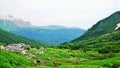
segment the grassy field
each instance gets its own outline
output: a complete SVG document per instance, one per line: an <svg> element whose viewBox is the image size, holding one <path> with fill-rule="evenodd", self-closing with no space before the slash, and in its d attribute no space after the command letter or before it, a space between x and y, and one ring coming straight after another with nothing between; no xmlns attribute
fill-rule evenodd
<svg viewBox="0 0 120 68"><path fill-rule="evenodd" d="M94 51L90 51L84 52L81 50L75 50L63 49L49 48L45 48L42 50L43 52L42 54L38 54L41 52L41 49L37 49L27 50L27 54L26 55L22 55L18 53L14 52L12 52L0 50L0 63L3 63L1 64L0 64L0 68L17 68L15 67L22 68L118 68L116 67L120 66L120 53L115 53L99 54L98 52ZM38 62L35 62L36 61Z"/></svg>

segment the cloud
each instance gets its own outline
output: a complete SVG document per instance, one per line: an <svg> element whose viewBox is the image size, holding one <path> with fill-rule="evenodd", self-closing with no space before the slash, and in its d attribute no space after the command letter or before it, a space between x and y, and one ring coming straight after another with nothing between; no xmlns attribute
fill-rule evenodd
<svg viewBox="0 0 120 68"><path fill-rule="evenodd" d="M0 9L1 9L0 13L5 14L11 14L16 17L22 18L22 19L30 21L32 24L41 26L46 25L58 25L71 26L78 27L86 29L90 28L91 26L101 19L102 19L108 16L114 12L120 10L120 0L88 0L0 0Z"/></svg>

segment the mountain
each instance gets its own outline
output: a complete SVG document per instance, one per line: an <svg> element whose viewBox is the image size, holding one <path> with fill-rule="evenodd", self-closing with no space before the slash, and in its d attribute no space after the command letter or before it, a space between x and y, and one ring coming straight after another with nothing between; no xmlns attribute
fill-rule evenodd
<svg viewBox="0 0 120 68"><path fill-rule="evenodd" d="M119 46L120 42L120 31L112 31L114 32L107 33L103 35L92 38L87 40L83 40L71 42L64 43L59 46L61 48L69 48L74 50L75 49L83 49L85 51L91 51L91 50L100 52L101 53L117 52L119 52L120 50L120 44Z"/></svg>
<svg viewBox="0 0 120 68"><path fill-rule="evenodd" d="M19 29L25 27L30 27L33 26L29 23L31 22L25 21L21 19L16 18L10 15L6 16L4 15L0 15L0 28L1 28L8 31Z"/></svg>
<svg viewBox="0 0 120 68"><path fill-rule="evenodd" d="M114 13L108 17L102 20L101 20L94 25L89 29L88 30L88 31L84 33L86 34L84 34L80 37L77 39L75 40L80 40L87 39L99 36L110 32L114 31L116 24L120 22L120 11L118 11Z"/></svg>
<svg viewBox="0 0 120 68"><path fill-rule="evenodd" d="M25 37L38 40L46 43L47 44L53 45L54 44L59 44L61 43L70 41L82 35L85 31L85 30L77 28L72 28L61 26L55 25L41 26L37 27L39 26L34 26L30 24L30 22L25 21L21 19L16 18L11 15L6 16L2 15L0 15L0 28L1 28L7 31L11 32L15 34L20 35L24 37Z"/></svg>
<svg viewBox="0 0 120 68"><path fill-rule="evenodd" d="M98 51L102 53L114 52L118 52L120 49L119 50L120 45L119 47L120 41L120 32L119 30L115 30L116 25L120 22L120 11L113 13L112 15L100 21L94 25L92 26L94 27L92 27L81 36L78 38L70 42L65 43L61 44L60 48L65 48L78 49L80 48L86 51L93 50Z"/></svg>
<svg viewBox="0 0 120 68"><path fill-rule="evenodd" d="M50 26L38 27L33 27L20 29L12 31L13 33L26 37L34 39L40 40L44 42L46 42L46 44L52 44L50 45L56 44L60 44L61 43L70 41L78 37L84 33L85 31L85 30L77 28L70 28L61 26L57 26L53 25L55 26L51 25L53 26L48 25Z"/></svg>
<svg viewBox="0 0 120 68"><path fill-rule="evenodd" d="M5 45L17 43L23 43L33 46L44 45L40 42L39 42L36 40L29 39L18 35L16 35L12 33L5 31L1 29L0 30L0 44L5 44Z"/></svg>
<svg viewBox="0 0 120 68"><path fill-rule="evenodd" d="M44 26L38 27L42 29L54 30L63 29L67 29L67 27L58 25L46 25L48 26Z"/></svg>

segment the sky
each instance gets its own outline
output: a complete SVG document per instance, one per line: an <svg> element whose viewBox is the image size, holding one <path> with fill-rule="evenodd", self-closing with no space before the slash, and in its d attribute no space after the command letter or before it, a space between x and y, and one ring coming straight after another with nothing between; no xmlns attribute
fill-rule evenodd
<svg viewBox="0 0 120 68"><path fill-rule="evenodd" d="M53 25L60 25L70 27L78 27L83 29L87 29L89 28L100 20L105 18L112 14L113 13L117 11L120 11L120 0L0 0L0 14L9 15L11 15L15 17L23 19L23 20L31 22L34 25L38 26Z"/></svg>

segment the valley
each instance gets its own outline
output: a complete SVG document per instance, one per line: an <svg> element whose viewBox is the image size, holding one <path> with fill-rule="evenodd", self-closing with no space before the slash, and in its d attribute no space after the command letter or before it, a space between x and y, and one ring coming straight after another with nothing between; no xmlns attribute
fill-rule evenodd
<svg viewBox="0 0 120 68"><path fill-rule="evenodd" d="M1 60L0 61L3 63L0 66L2 68L7 68L5 67L14 68L16 67L21 68L113 68L111 67L115 68L120 65L119 64L119 62L118 64L120 57L119 58L120 54L120 53L113 53L101 54L96 51L89 51L85 52L81 50L75 50L65 49L49 48L40 47L39 49L32 49L25 51L28 52L24 55L19 54L21 53L16 52L6 51L0 50L0 56ZM7 58L8 55L11 58ZM40 52L42 51L43 53ZM4 54L4 58L3 56Z"/></svg>
<svg viewBox="0 0 120 68"><path fill-rule="evenodd" d="M61 26L52 25L41 27L34 27L34 28L30 26L29 27L25 25L24 27L18 26L14 24L15 22L9 20L7 23L10 23L7 25L8 29L4 24L3 20L0 20L0 64L0 68L119 68L120 66L120 34L119 25L118 25L120 22L120 11L118 11L112 14L108 17L104 19L99 21L89 29L85 32L86 31L81 29L75 28L69 28ZM48 39L45 38L47 37ZM45 43L48 42L47 44ZM51 45L46 45L49 44ZM11 26L12 24L12 28Z"/></svg>

